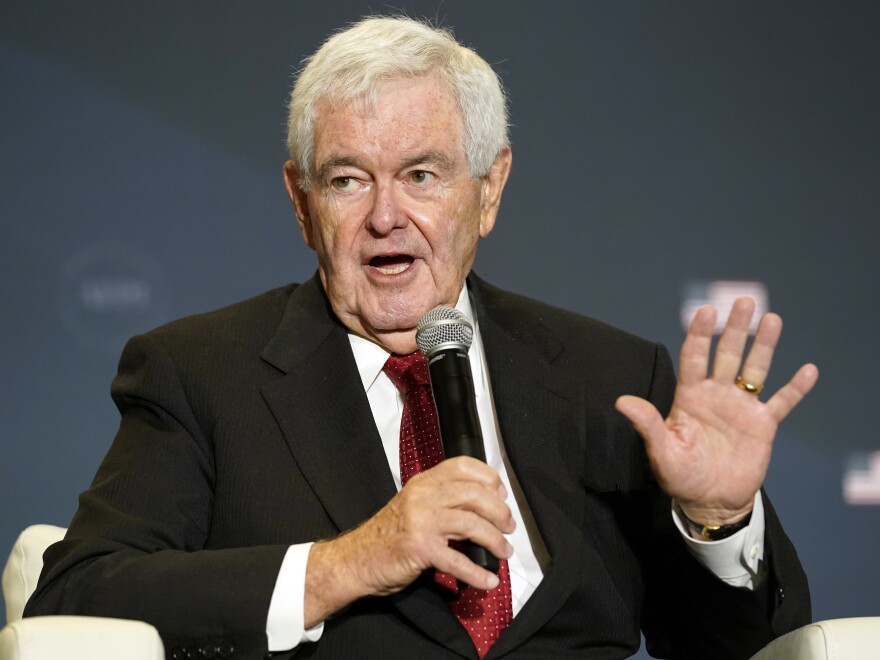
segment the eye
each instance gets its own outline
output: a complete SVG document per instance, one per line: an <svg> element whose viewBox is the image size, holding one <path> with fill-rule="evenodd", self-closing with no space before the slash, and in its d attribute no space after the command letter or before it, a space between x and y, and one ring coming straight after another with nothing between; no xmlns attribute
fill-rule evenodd
<svg viewBox="0 0 880 660"><path fill-rule="evenodd" d="M421 170L415 170L410 173L409 176L410 181L417 186L424 187L430 184L435 179L435 175L427 171Z"/></svg>
<svg viewBox="0 0 880 660"><path fill-rule="evenodd" d="M357 182L353 177L343 176L334 177L329 184L336 190L340 192L353 192L357 187Z"/></svg>

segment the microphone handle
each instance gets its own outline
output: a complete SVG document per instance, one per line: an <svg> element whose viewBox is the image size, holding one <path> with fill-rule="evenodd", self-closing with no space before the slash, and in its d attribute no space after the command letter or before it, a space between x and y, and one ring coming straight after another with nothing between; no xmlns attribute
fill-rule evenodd
<svg viewBox="0 0 880 660"><path fill-rule="evenodd" d="M433 393L437 410L441 439L446 457L467 456L486 462L484 446L475 401L474 385L466 348L455 347L435 352L428 360ZM458 543L458 548L476 564L496 574L499 567L498 559L488 550L469 541Z"/></svg>

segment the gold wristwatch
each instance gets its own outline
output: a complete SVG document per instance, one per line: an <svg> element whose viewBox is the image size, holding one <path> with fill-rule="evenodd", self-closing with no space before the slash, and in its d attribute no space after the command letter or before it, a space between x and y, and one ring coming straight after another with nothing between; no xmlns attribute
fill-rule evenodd
<svg viewBox="0 0 880 660"><path fill-rule="evenodd" d="M741 520L733 524L721 525L701 524L692 520L685 515L682 509L678 506L678 511L693 532L701 539L709 541L718 541L729 537L748 526L752 513L750 512Z"/></svg>

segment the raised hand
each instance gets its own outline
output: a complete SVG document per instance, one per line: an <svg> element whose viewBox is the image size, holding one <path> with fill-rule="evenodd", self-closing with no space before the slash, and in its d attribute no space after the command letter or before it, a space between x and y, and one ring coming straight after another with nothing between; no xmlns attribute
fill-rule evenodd
<svg viewBox="0 0 880 660"><path fill-rule="evenodd" d="M670 414L665 420L650 402L633 396L621 396L615 405L631 422L644 439L653 470L661 486L678 504L690 519L703 524L731 524L741 519L751 511L755 493L764 482L778 425L814 386L818 378L818 369L812 364L803 365L792 379L764 402L758 398L768 374L782 327L782 319L772 312L763 317L748 355L742 360L755 305L752 299L744 297L736 300L716 349L714 363L709 371L711 344L716 315L714 308L707 306L699 309L692 320L681 351L678 383Z"/></svg>

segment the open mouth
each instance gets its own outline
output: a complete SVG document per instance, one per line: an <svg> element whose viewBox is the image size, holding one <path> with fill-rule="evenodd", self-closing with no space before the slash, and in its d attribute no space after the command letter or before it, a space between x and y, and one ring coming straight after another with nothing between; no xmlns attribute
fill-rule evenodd
<svg viewBox="0 0 880 660"><path fill-rule="evenodd" d="M370 266L385 275L395 275L406 271L414 263L414 257L407 255L400 254L396 255L374 256L369 262Z"/></svg>

